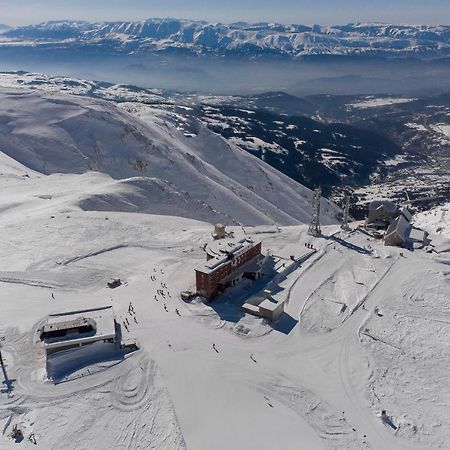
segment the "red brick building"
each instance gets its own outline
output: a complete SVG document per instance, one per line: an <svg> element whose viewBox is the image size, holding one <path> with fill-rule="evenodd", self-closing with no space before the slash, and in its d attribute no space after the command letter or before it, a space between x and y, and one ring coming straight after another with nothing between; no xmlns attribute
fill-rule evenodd
<svg viewBox="0 0 450 450"><path fill-rule="evenodd" d="M206 263L196 269L196 288L198 294L208 299L212 299L228 287L236 285L244 278L255 279L259 278L261 271L261 242L248 238L238 241L224 240L210 245L206 247L207 259Z"/></svg>

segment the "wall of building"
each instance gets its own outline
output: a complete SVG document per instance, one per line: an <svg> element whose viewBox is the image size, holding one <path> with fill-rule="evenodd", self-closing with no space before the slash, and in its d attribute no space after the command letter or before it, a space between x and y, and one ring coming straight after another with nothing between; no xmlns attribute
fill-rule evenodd
<svg viewBox="0 0 450 450"><path fill-rule="evenodd" d="M256 245L240 255L232 259L227 263L220 267L216 270L208 274L203 273L199 271L196 271L196 282L197 292L208 299L214 298L216 296L220 293L219 286L219 282L224 278L232 273L240 267L248 262L257 256L261 254L261 243L256 244Z"/></svg>

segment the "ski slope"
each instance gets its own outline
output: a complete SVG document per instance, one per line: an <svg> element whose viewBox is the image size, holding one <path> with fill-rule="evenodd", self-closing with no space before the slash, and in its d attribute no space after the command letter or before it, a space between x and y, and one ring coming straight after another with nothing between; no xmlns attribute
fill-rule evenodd
<svg viewBox="0 0 450 450"><path fill-rule="evenodd" d="M323 239L306 235L311 192L205 130L189 139L178 133L169 118L146 111L133 115L100 100L14 89L1 92L0 149L0 337L4 366L0 374L0 449L37 448L29 439L33 435L39 449L218 449L343 449L418 450L450 448L449 310L450 287L449 252L437 254L386 247L358 230L346 234L334 222L335 207L323 200ZM231 224L236 237L253 236L263 241L263 252L285 261L305 253L305 244L312 244L318 251L288 275L273 280L268 274L256 285L241 285L210 304L181 302L179 292L194 287L194 268L206 259L202 246L211 240L212 222L218 220ZM37 331L49 313L113 304L124 338L136 339L142 348L134 353L121 352L98 344L52 359L52 380L47 377L44 352ZM286 301L286 314L274 325L244 313L239 304L270 284L275 299ZM24 431L25 440L17 445L8 437L16 424ZM112 277L121 277L123 285L113 291L105 286ZM429 218L431 237L443 242L433 223ZM136 316L127 312L132 301Z"/></svg>
<svg viewBox="0 0 450 450"><path fill-rule="evenodd" d="M1 115L0 120L0 151L34 171L51 176L59 173L86 174L92 184L98 183L98 193L92 188L78 203L84 209L120 211L175 215L207 221L249 225L274 224L291 225L308 222L310 213L311 191L208 130L200 124L196 137L187 138L171 123L170 114L158 114L132 115L110 102L93 98L46 92L42 90L4 88L0 90ZM323 199L324 223L336 223L337 207ZM104 175L91 175L97 171Z"/></svg>
<svg viewBox="0 0 450 450"><path fill-rule="evenodd" d="M92 193L109 192L118 181L98 173L41 175L2 155L0 175L0 334L10 392L3 383L0 398L0 448L18 448L7 436L17 423L25 433L22 448L36 448L27 438L33 433L39 449L106 449L275 449L445 449L450 445L449 322L450 282L448 264L418 249L401 257L399 249L385 247L360 232L344 233L336 226L323 227L326 238L309 238L305 224L278 228L246 227L247 235L263 239L263 249L277 255L300 255L308 242L318 250L315 255L272 288L275 298L288 301L285 315L274 327L262 320L242 313L237 300L250 291L244 286L208 305L196 302L187 305L179 299L179 292L194 285L194 269L205 257L202 246L211 239L212 226L206 222L175 216L115 211L87 211L79 208L80 198L92 197ZM46 379L44 351L37 343L36 330L49 313L112 303L120 323L129 318L129 332L122 328L125 337L139 340L141 350L127 354L93 347L77 355L70 366L63 360L58 366L58 384ZM114 291L105 287L110 277L120 277L125 283ZM136 322L127 311L131 301L136 312ZM245 233L239 226L231 228L239 238ZM380 415L384 409L395 430ZM155 294L164 285L165 298Z"/></svg>

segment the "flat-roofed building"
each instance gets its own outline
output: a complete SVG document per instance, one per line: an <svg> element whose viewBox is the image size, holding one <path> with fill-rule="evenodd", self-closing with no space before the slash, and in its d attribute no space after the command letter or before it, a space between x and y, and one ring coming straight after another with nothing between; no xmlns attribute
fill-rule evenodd
<svg viewBox="0 0 450 450"><path fill-rule="evenodd" d="M208 299L212 299L228 287L236 285L244 278L254 279L259 278L261 270L261 241L255 241L249 238L245 238L238 241L230 240L232 239L217 241L205 247L207 261L196 269L196 286L198 294Z"/></svg>
<svg viewBox="0 0 450 450"><path fill-rule="evenodd" d="M258 305L259 311L259 316L267 319L271 321L276 321L283 314L284 310L284 302L272 300L273 299L266 299Z"/></svg>
<svg viewBox="0 0 450 450"><path fill-rule="evenodd" d="M43 343L47 355L60 351L78 347L101 341L112 342L116 341L116 324L112 306L106 306L91 309L72 311L54 314L49 315L44 325L40 331L40 338Z"/></svg>
<svg viewBox="0 0 450 450"><path fill-rule="evenodd" d="M264 290L263 295L261 296L256 296L250 300L251 302L245 303L242 307L244 311L252 315L267 319L268 320L273 322L277 321L284 312L284 308L285 302L274 299L270 290Z"/></svg>

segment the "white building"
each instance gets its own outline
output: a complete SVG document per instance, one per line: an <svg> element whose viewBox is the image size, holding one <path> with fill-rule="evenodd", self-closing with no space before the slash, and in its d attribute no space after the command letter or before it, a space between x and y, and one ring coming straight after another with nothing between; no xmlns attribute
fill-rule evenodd
<svg viewBox="0 0 450 450"><path fill-rule="evenodd" d="M279 317L283 314L284 310L284 302L279 301L279 302L272 299L266 299L258 305L259 311L259 316L267 319L271 321L275 321L279 319Z"/></svg>
<svg viewBox="0 0 450 450"><path fill-rule="evenodd" d="M426 246L429 241L428 238L429 234L425 231L414 227L412 227L410 232L410 236L409 237L413 244L417 244L418 246L422 247Z"/></svg>
<svg viewBox="0 0 450 450"><path fill-rule="evenodd" d="M391 222L386 232L384 240L386 246L396 246L403 247L407 246L411 229L411 225L403 215L400 215Z"/></svg>
<svg viewBox="0 0 450 450"><path fill-rule="evenodd" d="M275 300L272 296L270 290L265 290L262 297L254 297L251 303L245 303L242 307L246 312L252 315L264 318L273 322L280 318L284 311L284 302Z"/></svg>
<svg viewBox="0 0 450 450"><path fill-rule="evenodd" d="M40 338L43 343L47 355L60 351L69 349L79 347L101 341L112 342L116 342L116 324L112 306L108 306L90 309L53 314L49 315L46 322L40 331Z"/></svg>

